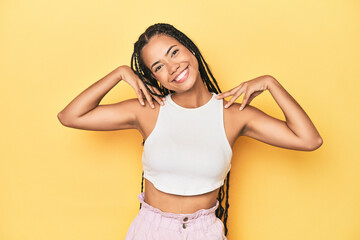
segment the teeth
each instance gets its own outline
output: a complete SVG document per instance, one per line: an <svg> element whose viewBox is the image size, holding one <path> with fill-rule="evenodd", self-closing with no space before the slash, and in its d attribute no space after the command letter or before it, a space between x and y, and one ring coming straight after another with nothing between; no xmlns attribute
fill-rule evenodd
<svg viewBox="0 0 360 240"><path fill-rule="evenodd" d="M180 79L184 77L187 72L188 69L184 70L175 80L175 81L179 81Z"/></svg>

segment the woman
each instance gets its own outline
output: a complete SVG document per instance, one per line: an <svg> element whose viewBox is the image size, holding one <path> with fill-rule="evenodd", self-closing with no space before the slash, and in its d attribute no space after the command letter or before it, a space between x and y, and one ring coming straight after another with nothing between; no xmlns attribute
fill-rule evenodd
<svg viewBox="0 0 360 240"><path fill-rule="evenodd" d="M171 25L158 23L148 27L135 44L131 63L131 67L124 65L117 68L82 92L57 115L62 125L74 128L90 130L106 130L137 129L143 136L144 153L142 157L146 194L142 191L138 196L141 208L127 232L126 239L226 239L228 230L226 225L228 206L228 194L232 152L232 146L238 137L247 136L274 146L295 150L312 151L321 146L322 139L310 119L300 106L287 92L274 77L267 74L242 83L232 89L222 93L208 66L197 47L188 37ZM286 116L286 121L273 118L250 104L254 97L268 89ZM99 105L102 98L118 83L123 80L131 85L137 94L137 98L129 99L115 104ZM224 181L226 185L226 196L225 211L221 204L224 197ZM244 98L241 104L233 102L243 94ZM233 96L228 102L223 98Z"/></svg>

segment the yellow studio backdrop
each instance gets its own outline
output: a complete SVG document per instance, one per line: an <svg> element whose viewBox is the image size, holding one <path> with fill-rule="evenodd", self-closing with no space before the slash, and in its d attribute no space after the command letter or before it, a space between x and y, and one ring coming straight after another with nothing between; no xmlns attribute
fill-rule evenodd
<svg viewBox="0 0 360 240"><path fill-rule="evenodd" d="M170 23L189 36L201 50L223 92L258 76L266 74L274 76L296 100L310 117L325 142L320 148L311 152L297 151L274 147L247 137L240 137L234 145L229 194L228 240L360 240L360 173L359 148L360 32L360 1L354 0L286 1L282 0L260 1L52 1L39 0L17 1L1 0L0 5L1 152L0 159L0 240L123 240L130 225L139 210L137 196L141 190L141 173L142 135L136 130L104 131L88 131L68 128L61 125L56 115L82 91L120 65L129 65L134 42L147 27L158 22ZM250 103L272 116L285 120L284 115L267 90ZM131 86L122 81L107 94L100 104L113 103L137 97ZM236 102L242 102L242 95Z"/></svg>

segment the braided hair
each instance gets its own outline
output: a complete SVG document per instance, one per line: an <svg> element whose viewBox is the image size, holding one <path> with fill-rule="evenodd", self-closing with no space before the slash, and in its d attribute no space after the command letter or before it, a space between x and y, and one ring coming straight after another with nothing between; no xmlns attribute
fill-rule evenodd
<svg viewBox="0 0 360 240"><path fill-rule="evenodd" d="M141 50L149 41L154 35L164 34L174 38L183 45L191 52L194 54L199 64L199 70L202 81L207 88L209 92L222 93L216 81L207 64L196 45L183 33L170 24L162 23L157 23L147 28L144 33L141 34L134 45L134 50L131 59L131 68L144 84L150 94L161 97L164 97L170 93L175 92L162 86L153 76L150 69L145 64L141 56ZM227 236L228 231L227 226L228 210L229 206L228 201L229 194L228 193L229 188L230 170L226 177L224 185L220 187L219 193L217 199L219 202L219 207L215 210L216 217L223 221L225 228L225 236ZM148 85L157 88L161 94L157 94L149 89ZM225 196L224 186L226 185L226 195L225 210L221 204ZM143 193L144 171L142 172L141 191ZM143 139L142 146L146 142ZM140 202L140 210L142 204ZM212 80L209 79L209 74Z"/></svg>

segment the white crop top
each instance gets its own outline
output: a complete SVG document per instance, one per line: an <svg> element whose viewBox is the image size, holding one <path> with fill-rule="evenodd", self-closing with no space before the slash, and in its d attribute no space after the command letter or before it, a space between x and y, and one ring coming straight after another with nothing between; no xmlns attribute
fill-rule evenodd
<svg viewBox="0 0 360 240"><path fill-rule="evenodd" d="M142 160L144 173L144 178L152 182L157 189L167 193L179 195L196 195L209 192L223 185L227 174L231 167L232 149L226 136L223 120L223 99L215 99L216 93L212 92L212 98L205 104L197 108L185 108L175 103L171 98L172 93L167 95L163 105L160 105L159 112L155 126L153 130L145 141L143 148Z"/></svg>

